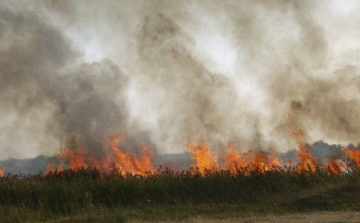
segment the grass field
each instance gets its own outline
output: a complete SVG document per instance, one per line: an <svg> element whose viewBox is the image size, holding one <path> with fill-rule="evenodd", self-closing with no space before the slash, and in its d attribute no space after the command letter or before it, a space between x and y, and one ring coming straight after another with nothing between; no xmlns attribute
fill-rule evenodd
<svg viewBox="0 0 360 223"><path fill-rule="evenodd" d="M168 170L144 176L135 176L131 175L123 176L115 172L103 174L94 169L82 169L78 170L66 170L62 172L49 174L46 176L40 175L20 177L8 175L0 179L0 216L1 222L47 222L119 222L168 221L201 222L207 221L220 222L238 222L243 219L249 219L244 222L255 222L260 221L271 222L271 218L285 219L289 216L306 216L314 212L342 212L357 215L360 210L360 171L356 168L350 173L339 175L330 173L319 169L315 172L307 171L300 172L290 169L246 172L240 171L235 175L229 171L220 170L203 175L194 171L173 172Z"/></svg>

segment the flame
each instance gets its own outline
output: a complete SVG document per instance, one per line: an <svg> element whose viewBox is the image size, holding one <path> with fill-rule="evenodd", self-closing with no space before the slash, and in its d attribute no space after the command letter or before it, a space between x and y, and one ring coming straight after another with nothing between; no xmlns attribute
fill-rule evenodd
<svg viewBox="0 0 360 223"><path fill-rule="evenodd" d="M48 175L50 173L54 170L55 164L54 162L50 162L47 166L46 170L44 174L44 175Z"/></svg>
<svg viewBox="0 0 360 223"><path fill-rule="evenodd" d="M239 171L246 173L250 171L257 171L264 172L270 170L274 170L278 167L281 167L282 165L274 150L273 149L271 153L268 157L265 152L258 152L253 155L253 151L249 150L240 155L236 150L233 143L229 143L227 152L224 157L227 168L231 171L232 174L236 174Z"/></svg>
<svg viewBox="0 0 360 223"><path fill-rule="evenodd" d="M81 149L80 150L76 150L76 147L67 147L62 150L59 156L60 160L61 158L61 162L60 166L63 167L64 164L66 159L70 160L69 161L68 167L71 169L79 169L86 168L87 166L84 161L85 158L84 157L85 152Z"/></svg>
<svg viewBox="0 0 360 223"><path fill-rule="evenodd" d="M190 140L189 139L188 148L189 150L193 152L193 156L192 159L196 161L196 167L200 173L200 174L205 175L206 171L210 171L212 172L216 170L216 166L217 162L216 161L216 157L211 155L210 151L210 147L203 141L201 141L196 145Z"/></svg>
<svg viewBox="0 0 360 223"><path fill-rule="evenodd" d="M298 151L299 163L297 167L298 170L302 172L303 171L309 171L315 172L316 170L316 164L315 159L311 156L310 152L306 149L306 144L304 141L305 133L303 130L299 129L295 129L292 131L292 135L296 138L298 147Z"/></svg>
<svg viewBox="0 0 360 223"><path fill-rule="evenodd" d="M338 174L338 175L342 173L346 170L345 166L335 158L333 156L333 159L332 157L328 163L328 169L330 173Z"/></svg>
<svg viewBox="0 0 360 223"><path fill-rule="evenodd" d="M0 177L5 177L5 172L3 168L0 168Z"/></svg>
<svg viewBox="0 0 360 223"><path fill-rule="evenodd" d="M45 175L55 171L59 172L63 171L65 166L69 169L76 170L87 168L94 168L100 171L100 175L102 176L102 171L116 171L124 175L129 174L145 175L154 172L154 168L151 160L153 156L150 150L147 146L141 146L139 155L129 153L122 150L119 146L119 144L122 138L120 135L110 134L109 139L105 142L106 156L101 158L91 156L86 154L84 149L80 148L73 142L67 147L60 149L60 153L58 156L60 162L56 170L54 162L49 163L45 172Z"/></svg>
<svg viewBox="0 0 360 223"><path fill-rule="evenodd" d="M225 156L225 161L227 168L232 172L230 173L235 174L240 170L248 166L248 162L246 158L246 155L242 157L235 149L233 143L229 143L228 148L227 154ZM251 149L247 155L248 155L252 152Z"/></svg>
<svg viewBox="0 0 360 223"><path fill-rule="evenodd" d="M273 148L270 152L257 151L249 150L240 154L235 147L233 143L229 143L227 152L224 156L225 165L218 165L217 161L217 157L212 155L210 147L206 142L201 140L196 145L189 139L188 148L193 154L192 157L195 163L194 165L195 169L191 169L192 173L200 173L203 177L208 172L214 172L220 170L230 171L232 175L237 175L239 172L247 175L252 171L262 172L271 171L280 171L284 170L289 171L305 172L308 171L315 172L318 168L334 174L340 174L346 171L347 168L354 166L360 166L360 150L349 149L343 148L342 151L355 161L351 164L347 164L335 158L331 158L328 162L326 167L317 163L308 150L304 139L305 133L301 130L294 130L292 133L297 141L299 162L296 166L291 160L286 161L286 166L284 166ZM100 179L104 177L103 173L111 171L114 171L124 176L128 174L144 175L160 173L154 171L154 167L152 161L153 155L150 149L146 146L139 146L139 154L134 154L121 149L119 145L123 138L121 135L114 134L110 134L103 147L105 156L99 158L87 154L85 149L73 142L70 143L67 147L60 149L59 162L56 166L55 162L49 163L44 174L46 175L55 171L62 172L65 168L74 170L78 170L86 168L94 168L98 170L100 174ZM5 175L4 170L0 168L0 177Z"/></svg>
<svg viewBox="0 0 360 223"><path fill-rule="evenodd" d="M301 171L306 171L311 170L309 171L315 172L316 170L316 163L314 159L311 155L309 151L306 149L305 145L306 144L302 142L298 142L299 149L298 152L299 161L298 168Z"/></svg>
<svg viewBox="0 0 360 223"><path fill-rule="evenodd" d="M273 168L278 168L283 166L281 165L283 165L278 156L276 153L275 149L274 148L271 152L270 156L269 154L268 162L270 167Z"/></svg>
<svg viewBox="0 0 360 223"><path fill-rule="evenodd" d="M264 153L259 152L261 153L256 153L253 163L254 169L258 171L263 172L268 169L266 165L266 158L264 154Z"/></svg>
<svg viewBox="0 0 360 223"><path fill-rule="evenodd" d="M140 175L144 175L149 172L153 172L154 170L152 162L151 163L152 154L148 147L144 146L141 147L140 158L135 155L127 153L121 150L118 146L119 143L121 138L120 136L113 135L112 137L111 144L110 148L114 155L115 160L114 161L114 165L116 169L120 171L121 174L131 173Z"/></svg>
<svg viewBox="0 0 360 223"><path fill-rule="evenodd" d="M360 150L356 150L343 148L342 151L345 152L348 156L354 160L354 164L357 166L360 166Z"/></svg>

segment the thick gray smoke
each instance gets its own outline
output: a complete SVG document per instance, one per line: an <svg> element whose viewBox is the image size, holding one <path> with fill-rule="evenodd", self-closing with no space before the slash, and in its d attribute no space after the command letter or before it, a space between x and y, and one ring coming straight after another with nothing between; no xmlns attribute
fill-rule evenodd
<svg viewBox="0 0 360 223"><path fill-rule="evenodd" d="M126 129L128 114L125 93L128 83L128 79L115 64L107 60L101 62L89 64L76 64L77 54L71 47L69 41L62 37L61 33L32 15L28 14L22 15L13 13L9 10L4 10L0 12L1 36L1 54L0 58L1 90L2 111L11 110L19 115L13 123L2 125L3 131L9 131L15 135L10 136L9 148L17 146L16 138L21 138L25 136L16 131L24 128L23 122L29 122L34 126L29 134L25 134L26 140L32 141L37 140L38 134L46 134L46 137L62 140L66 143L67 140L73 139L86 149L90 154L100 155L103 141L108 133L122 131ZM43 133L39 132L36 128L39 121L45 122ZM60 144L56 144L44 149L52 149ZM9 139L3 139L6 143Z"/></svg>
<svg viewBox="0 0 360 223"><path fill-rule="evenodd" d="M6 1L0 4L0 85L1 99L0 138L2 158L54 154L59 146L72 138L81 143L90 154L102 154L102 143L110 132L124 132L130 141L123 146L131 149L141 144L149 144L160 153L181 152L185 150L188 139L209 141L214 151L225 149L228 141L232 141L241 150L260 147L267 149L271 147L284 151L294 148L296 140L291 133L300 129L306 132L305 140L311 141L322 140L332 143L358 143L360 116L360 88L359 63L360 31L356 24L360 19L357 13L358 4L354 2L352 6L335 2L287 1L112 1L99 2L77 1L51 1L30 3L19 1Z"/></svg>
<svg viewBox="0 0 360 223"><path fill-rule="evenodd" d="M238 100L236 91L236 87L230 80L219 74L213 73L206 69L202 63L192 56L185 43L191 41L168 17L161 14L156 14L145 18L138 37L139 49L139 55L142 61L141 65L149 72L144 73L142 78L147 79L147 83L151 83L150 87L146 85L141 87L141 89L151 95L149 101L159 101L159 110L158 123L160 130L160 138L158 142L163 147L169 147L170 152L172 147L178 146L173 142L179 142L176 144L184 145L189 137L193 140L210 139L215 148L226 145L228 139L236 140L243 136L240 132L239 127L251 125L249 132L253 132L254 118L249 111L246 115L246 120L241 120L247 110L238 107ZM159 89L160 92L152 97L151 92L155 89ZM242 138L243 141L249 141L245 138Z"/></svg>

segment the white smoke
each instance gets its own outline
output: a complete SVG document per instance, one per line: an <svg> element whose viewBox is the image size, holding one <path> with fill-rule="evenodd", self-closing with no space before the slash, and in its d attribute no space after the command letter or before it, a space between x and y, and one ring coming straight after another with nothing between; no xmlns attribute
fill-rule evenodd
<svg viewBox="0 0 360 223"><path fill-rule="evenodd" d="M85 144L93 152L98 150L103 139L109 131L126 132L131 140L129 145L145 143L153 144L154 149L161 153L181 152L185 150L188 138L209 140L215 150L225 149L227 141L233 141L243 150L260 146L285 151L295 146L291 133L292 129L302 129L306 132L308 141L324 140L331 143L358 143L360 98L359 86L360 30L357 25L360 21L358 13L360 5L357 1L325 1L309 2L287 1L253 1L249 2L227 1L183 1L179 2L161 1L60 1L33 2L23 1L3 1L0 5L0 66L1 88L0 144L1 158L18 157L29 157L54 154L62 143L73 137Z"/></svg>

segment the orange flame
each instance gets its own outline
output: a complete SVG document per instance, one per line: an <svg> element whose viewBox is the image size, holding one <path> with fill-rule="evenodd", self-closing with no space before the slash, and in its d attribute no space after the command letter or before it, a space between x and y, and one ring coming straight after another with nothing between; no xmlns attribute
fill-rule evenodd
<svg viewBox="0 0 360 223"><path fill-rule="evenodd" d="M65 165L69 169L77 170L85 168L95 168L99 170L101 175L102 175L101 171L117 171L123 175L128 173L132 174L143 175L154 172L154 168L152 162L152 154L149 148L145 146L140 146L140 155L131 154L120 149L118 145L121 140L121 136L115 134L111 134L105 146L107 155L105 157L101 158L94 157L87 155L83 149L78 149L75 143L70 143L70 146L60 150L60 155L58 156L60 160L60 164L56 169L59 172L63 171ZM47 167L45 174L46 175L55 170L55 164L52 161Z"/></svg>
<svg viewBox="0 0 360 223"><path fill-rule="evenodd" d="M225 156L225 162L227 167L231 172L231 173L235 174L240 170L248 166L248 162L246 158L246 154L244 157L241 157L239 153L235 150L234 145L233 143L229 143L228 147L228 151L226 155ZM251 149L247 155L248 155L252 152Z"/></svg>
<svg viewBox="0 0 360 223"><path fill-rule="evenodd" d="M356 150L343 148L342 150L351 158L354 160L356 166L360 166L360 150Z"/></svg>
<svg viewBox="0 0 360 223"><path fill-rule="evenodd" d="M333 159L332 157L328 163L328 169L331 173L338 174L338 175L344 172L346 168L345 167L342 163L337 161L337 159L333 157Z"/></svg>
<svg viewBox="0 0 360 223"><path fill-rule="evenodd" d="M5 177L5 172L3 168L0 168L0 177Z"/></svg>
<svg viewBox="0 0 360 223"><path fill-rule="evenodd" d="M188 145L188 149L192 151L193 155L192 159L196 161L196 166L200 173L200 174L205 175L206 170L207 171L215 171L217 162L216 161L216 157L211 155L209 146L203 141L199 141L198 145L194 145L192 141L190 140Z"/></svg>
<svg viewBox="0 0 360 223"><path fill-rule="evenodd" d="M248 174L252 171L264 172L269 171L280 171L291 166L290 172L292 170L300 172L308 171L315 172L318 167L329 172L327 173L342 174L350 165L341 162L335 158L329 160L326 167L317 164L316 159L312 157L306 146L304 138L305 133L301 130L294 130L292 133L297 140L299 164L292 167L293 163L291 160L285 162L288 166L284 167L274 149L269 153L260 151L256 152L249 150L241 154L236 149L233 143L229 143L227 152L224 156L225 166L218 166L217 161L217 157L211 154L210 146L205 141L199 141L196 146L190 139L188 145L188 149L193 153L192 158L195 162L193 173L200 173L203 177L208 172L214 172L218 170L223 170L230 171L234 176L240 172ZM121 135L111 134L104 146L104 150L105 156L100 158L88 155L82 147L73 142L67 147L60 149L59 159L59 163L56 167L55 162L49 163L45 172L46 175L55 170L61 172L65 168L75 170L86 168L94 168L99 170L100 178L104 177L103 173L111 171L117 172L123 175L129 174L146 175L156 173L152 161L153 154L147 146L141 146L139 154L130 153L121 149L119 145L122 139ZM353 166L360 166L360 150L346 149L341 150L354 160ZM0 169L0 177L5 175L3 169Z"/></svg>
<svg viewBox="0 0 360 223"><path fill-rule="evenodd" d="M253 163L254 168L258 171L263 172L267 169L266 164L266 158L264 154L265 153L257 153L255 156Z"/></svg>
<svg viewBox="0 0 360 223"><path fill-rule="evenodd" d="M281 167L281 163L274 150L272 152L268 157L264 152L257 152L252 158L251 156L253 152L252 150L249 150L242 155L242 156L238 153L234 147L233 143L229 143L227 155L226 153L225 158L225 162L227 167L231 172L231 173L235 174L240 170L246 173L253 170L264 172L269 170L273 170L277 167Z"/></svg>
<svg viewBox="0 0 360 223"><path fill-rule="evenodd" d="M55 166L54 162L50 162L47 166L46 170L44 174L45 175L47 175L54 170L54 166Z"/></svg>
<svg viewBox="0 0 360 223"><path fill-rule="evenodd" d="M308 150L306 149L305 145L306 144L302 142L298 142L299 149L298 154L299 158L299 162L298 169L301 171L306 171L311 170L309 171L315 172L316 170L316 165L315 161Z"/></svg>
<svg viewBox="0 0 360 223"><path fill-rule="evenodd" d="M298 151L299 162L298 167L297 167L299 171L309 171L315 172L316 170L316 164L315 159L311 156L310 152L306 149L306 145L304 141L305 133L305 132L299 129L296 129L292 131L293 136L297 139Z"/></svg>
<svg viewBox="0 0 360 223"><path fill-rule="evenodd" d="M75 147L67 147L63 149L60 154L59 157L61 159L61 163L60 165L62 168L66 159L70 160L69 161L69 165L68 163L70 169L79 169L86 168L87 166L84 162L84 156L85 152L82 149L78 150L77 151Z"/></svg>
<svg viewBox="0 0 360 223"><path fill-rule="evenodd" d="M270 167L273 168L277 168L282 166L282 164L278 156L277 155L275 150L273 149L270 155L269 154L268 162Z"/></svg>
<svg viewBox="0 0 360 223"><path fill-rule="evenodd" d="M121 174L131 173L140 175L144 175L149 172L153 172L154 170L152 162L151 163L152 154L148 147L144 146L141 147L141 150L140 157L138 157L132 154L127 153L121 150L118 146L119 143L121 138L120 136L113 135L112 137L111 144L110 148L114 155L115 160L114 161L115 168L120 171Z"/></svg>

